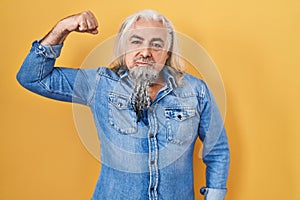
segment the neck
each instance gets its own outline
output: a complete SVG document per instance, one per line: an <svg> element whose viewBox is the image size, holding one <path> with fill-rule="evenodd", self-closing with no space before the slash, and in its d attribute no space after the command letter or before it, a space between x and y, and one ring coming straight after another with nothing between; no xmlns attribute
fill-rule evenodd
<svg viewBox="0 0 300 200"><path fill-rule="evenodd" d="M148 93L152 101L152 103L155 99L157 95L159 90L164 86L163 84L153 83L149 86L148 91Z"/></svg>

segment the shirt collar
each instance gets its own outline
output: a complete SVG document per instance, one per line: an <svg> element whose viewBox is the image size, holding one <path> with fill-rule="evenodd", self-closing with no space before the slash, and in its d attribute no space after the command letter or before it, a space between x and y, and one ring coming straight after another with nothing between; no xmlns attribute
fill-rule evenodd
<svg viewBox="0 0 300 200"><path fill-rule="evenodd" d="M174 76L169 72L171 71L169 71L167 66L165 66L162 71L163 71L166 83L168 87L172 89L177 87L177 86Z"/></svg>

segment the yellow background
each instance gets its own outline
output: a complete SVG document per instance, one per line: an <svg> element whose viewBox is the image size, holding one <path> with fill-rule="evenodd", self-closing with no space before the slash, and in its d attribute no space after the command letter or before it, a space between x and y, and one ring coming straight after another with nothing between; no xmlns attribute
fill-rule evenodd
<svg viewBox="0 0 300 200"><path fill-rule="evenodd" d="M227 107L226 124L231 150L231 167L228 188L227 200L280 200L284 199L295 200L300 199L300 152L299 148L300 138L299 128L300 102L300 63L299 59L300 37L300 0L251 0L246 1L234 0L223 1L217 0L143 0L115 1L111 0L63 1L54 0L50 1L30 0L26 1L8 0L1 0L0 5L1 46L0 87L1 96L0 101L1 111L0 124L0 200L53 200L63 199L82 200L90 198L97 180L100 166L99 162L90 155L81 143L74 125L71 104L53 101L26 91L16 82L15 76L33 41L44 36L58 20L68 15L89 9L95 13L100 23L100 34L96 36L73 34L67 39L62 55L56 64L67 66L80 66L85 57L97 44L115 34L122 20L127 16L139 10L147 8L155 9L168 17L174 24L178 31L189 35L206 49L217 65L224 81L227 95ZM203 166L195 154L195 183L196 193L204 181ZM197 199L203 198L197 194Z"/></svg>

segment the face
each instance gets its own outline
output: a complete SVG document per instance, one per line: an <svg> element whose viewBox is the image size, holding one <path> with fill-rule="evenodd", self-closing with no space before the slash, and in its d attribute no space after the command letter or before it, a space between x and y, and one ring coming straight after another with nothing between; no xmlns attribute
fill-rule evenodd
<svg viewBox="0 0 300 200"><path fill-rule="evenodd" d="M139 19L130 30L129 33L128 41L126 41L126 45L125 62L129 70L133 69L133 68L142 66L143 67L151 66L159 72L162 70L165 64L168 57L167 30L161 22L151 20Z"/></svg>

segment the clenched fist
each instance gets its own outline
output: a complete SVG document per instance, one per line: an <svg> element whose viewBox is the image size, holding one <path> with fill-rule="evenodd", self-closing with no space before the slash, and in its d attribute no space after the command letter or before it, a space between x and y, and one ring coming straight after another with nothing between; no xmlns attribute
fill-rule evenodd
<svg viewBox="0 0 300 200"><path fill-rule="evenodd" d="M74 31L84 33L97 34L98 32L98 24L97 20L94 15L91 11L85 11L78 14L72 15L63 19L57 23L55 27L42 39L41 44L46 45L52 45L61 44L65 39L68 35L70 33Z"/></svg>

